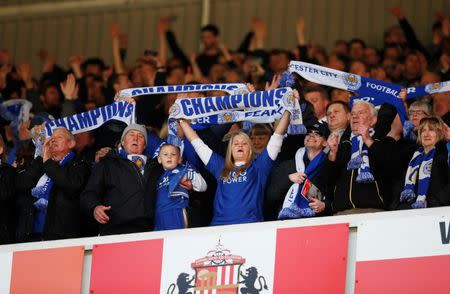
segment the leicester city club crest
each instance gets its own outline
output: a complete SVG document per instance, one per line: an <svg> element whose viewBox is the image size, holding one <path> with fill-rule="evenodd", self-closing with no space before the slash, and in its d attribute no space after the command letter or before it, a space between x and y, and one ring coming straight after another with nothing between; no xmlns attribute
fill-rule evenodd
<svg viewBox="0 0 450 294"><path fill-rule="evenodd" d="M169 112L171 117L175 117L179 115L181 111L180 106L175 103L175 104L172 105Z"/></svg>
<svg viewBox="0 0 450 294"><path fill-rule="evenodd" d="M231 112L227 112L218 115L218 122L219 124L223 124L227 123L234 122L237 120L237 115L235 113Z"/></svg>
<svg viewBox="0 0 450 294"><path fill-rule="evenodd" d="M361 87L361 77L357 75L353 74L351 74L345 73L347 74L343 74L342 77L344 84L347 86L348 90L356 91L357 90Z"/></svg>
<svg viewBox="0 0 450 294"><path fill-rule="evenodd" d="M425 86L425 92L431 94L439 92L442 87L443 87L443 83L439 83L440 82L436 83L428 84Z"/></svg>
<svg viewBox="0 0 450 294"><path fill-rule="evenodd" d="M176 288L178 288L178 293L205 294L219 293L224 294L252 293L257 294L264 290L268 290L266 280L263 276L259 275L257 268L253 266L249 267L245 270L241 270L247 260L244 257L232 254L230 250L226 249L219 241L215 248L207 252L206 256L198 259L191 263L191 267L195 272L192 276L187 273L180 273L175 283L170 284L167 290L167 294L173 294Z"/></svg>

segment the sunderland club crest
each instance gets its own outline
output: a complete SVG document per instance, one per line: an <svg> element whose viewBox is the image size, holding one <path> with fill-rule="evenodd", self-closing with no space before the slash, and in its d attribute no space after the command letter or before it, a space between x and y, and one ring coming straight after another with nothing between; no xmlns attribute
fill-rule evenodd
<svg viewBox="0 0 450 294"><path fill-rule="evenodd" d="M265 278L259 274L257 268L253 266L249 267L244 270L241 270L246 261L243 257L233 254L221 244L220 239L215 248L207 252L206 256L198 259L191 263L191 267L195 272L192 276L187 273L180 273L175 283L170 284L166 294L174 294L178 287L178 294L211 294L215 293L220 294L258 294L264 290L268 290L267 284Z"/></svg>

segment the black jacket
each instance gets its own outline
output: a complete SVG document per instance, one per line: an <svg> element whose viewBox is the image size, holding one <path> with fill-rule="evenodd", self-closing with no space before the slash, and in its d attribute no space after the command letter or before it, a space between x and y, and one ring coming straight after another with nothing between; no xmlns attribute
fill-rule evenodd
<svg viewBox="0 0 450 294"><path fill-rule="evenodd" d="M1 163L0 166L0 244L6 244L12 242L14 237L14 213L15 189L15 169L7 164Z"/></svg>
<svg viewBox="0 0 450 294"><path fill-rule="evenodd" d="M326 160L323 169L323 173L329 175L329 185L335 187L333 206L333 211L336 212L354 208L368 208L387 209L391 203L392 193L392 188L395 180L395 176L399 174L398 151L398 147L396 141L390 137L385 137L380 139L375 137L372 146L368 148L370 169L375 179L374 183L356 183L357 170L347 170L347 164L351 156L350 127L344 133L341 139L335 162Z"/></svg>
<svg viewBox="0 0 450 294"><path fill-rule="evenodd" d="M85 213L93 217L94 208L98 205L111 206L111 209L106 212L110 219L106 224L101 224L99 228L100 235L127 233L149 231L153 229L154 210L156 195L156 187L157 181L163 170L156 160L148 160L145 166L144 176L142 175L136 165L129 160L121 157L116 149L109 152L100 162L93 167L92 173L87 185L81 196L81 205Z"/></svg>
<svg viewBox="0 0 450 294"><path fill-rule="evenodd" d="M43 174L47 174L53 181L53 185L48 202L48 205L43 235L43 239L58 239L80 237L80 210L79 197L89 176L90 169L89 164L76 157L62 167L58 162L50 159L43 163L42 157L36 157L26 169L19 172L16 179L16 186L20 194L19 199L20 212L17 236L18 241L27 241L32 233L34 214L35 210L33 204L37 200L31 194L31 189L35 187L40 178Z"/></svg>
<svg viewBox="0 0 450 294"><path fill-rule="evenodd" d="M430 181L427 193L426 195L427 207L431 207L450 206L450 168L447 161L448 152L444 142L436 143L436 151L433 160L431 171ZM399 203L399 198L404 186L404 181L406 174L406 170L405 170L401 181L396 186L395 190L393 207L397 209L411 209L411 203Z"/></svg>

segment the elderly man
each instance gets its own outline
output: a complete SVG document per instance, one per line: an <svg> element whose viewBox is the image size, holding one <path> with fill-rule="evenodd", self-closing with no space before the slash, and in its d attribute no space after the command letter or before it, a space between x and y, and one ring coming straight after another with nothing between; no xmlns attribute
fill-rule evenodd
<svg viewBox="0 0 450 294"><path fill-rule="evenodd" d="M79 196L89 176L90 166L85 162L75 157L75 153L71 151L76 144L73 135L66 128L55 128L52 136L45 141L42 151L42 155L35 158L25 170L19 172L16 183L18 189L22 196L22 208L18 231L18 241L45 240L80 237L80 213Z"/></svg>
<svg viewBox="0 0 450 294"><path fill-rule="evenodd" d="M134 124L127 126L123 132L119 148L111 150L94 167L88 183L81 197L82 208L98 222L100 235L107 235L151 231L153 227L153 219L156 190L156 183L163 170L156 160L152 160L143 155L147 142L147 132L143 125Z"/></svg>
<svg viewBox="0 0 450 294"><path fill-rule="evenodd" d="M381 211L389 206L391 193L390 188L398 156L396 141L390 137L377 137L372 128L377 120L376 110L372 104L364 101L355 101L351 111L350 127L342 135L340 142L336 134L331 135L328 141L330 152L324 168L329 175L330 185L335 185L335 192L333 204L333 211L337 214L347 214L365 212Z"/></svg>

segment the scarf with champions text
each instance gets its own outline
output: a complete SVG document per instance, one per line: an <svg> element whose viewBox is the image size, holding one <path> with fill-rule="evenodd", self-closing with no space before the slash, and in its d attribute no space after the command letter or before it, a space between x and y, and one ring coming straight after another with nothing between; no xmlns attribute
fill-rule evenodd
<svg viewBox="0 0 450 294"><path fill-rule="evenodd" d="M249 93L246 84L242 83L223 83L221 84L203 84L181 85L156 86L150 87L144 87L124 89L118 92L115 98L116 100L120 100L125 98L138 96L145 95L156 95L160 94L181 93L203 92L208 91L220 91L225 92L232 95L235 94L242 94Z"/></svg>
<svg viewBox="0 0 450 294"><path fill-rule="evenodd" d="M413 208L425 208L426 205L425 201L430 182L433 159L435 152L435 148L425 154L424 150L421 146L414 154L408 166L407 172L405 178L405 184L403 190L400 195L400 201L405 202L412 203L411 206ZM417 189L417 197L415 192Z"/></svg>
<svg viewBox="0 0 450 294"><path fill-rule="evenodd" d="M226 96L204 97L185 99L177 99L171 108L169 118L169 134L167 140L170 144L180 146L181 141L177 136L177 119L183 119L194 120L196 124L207 125L211 125L232 123L242 121L249 121L255 123L271 123L280 118L285 110L291 112L290 124L288 128L288 133L293 134L307 133L303 123L299 101L294 98L294 94L291 88L285 87L272 90L254 92L243 94L238 94Z"/></svg>
<svg viewBox="0 0 450 294"><path fill-rule="evenodd" d="M49 137L53 134L53 130L59 128L66 128L73 134L85 132L98 128L110 120L119 120L129 125L135 123L135 105L124 101L115 101L114 103L88 111L57 119L52 120L45 123L45 129L35 136L32 132L33 141L35 148L35 153L34 157L40 156L42 154L42 150L45 139Z"/></svg>
<svg viewBox="0 0 450 294"><path fill-rule="evenodd" d="M307 177L301 184L295 183L291 186L287 193L281 210L277 219L289 219L315 216L315 212L309 207L308 193L313 185L310 179L314 177L320 169L326 158L326 153L322 151L314 157L307 167L305 169L304 156L307 151L305 147L301 147L295 154L296 171L306 173Z"/></svg>

